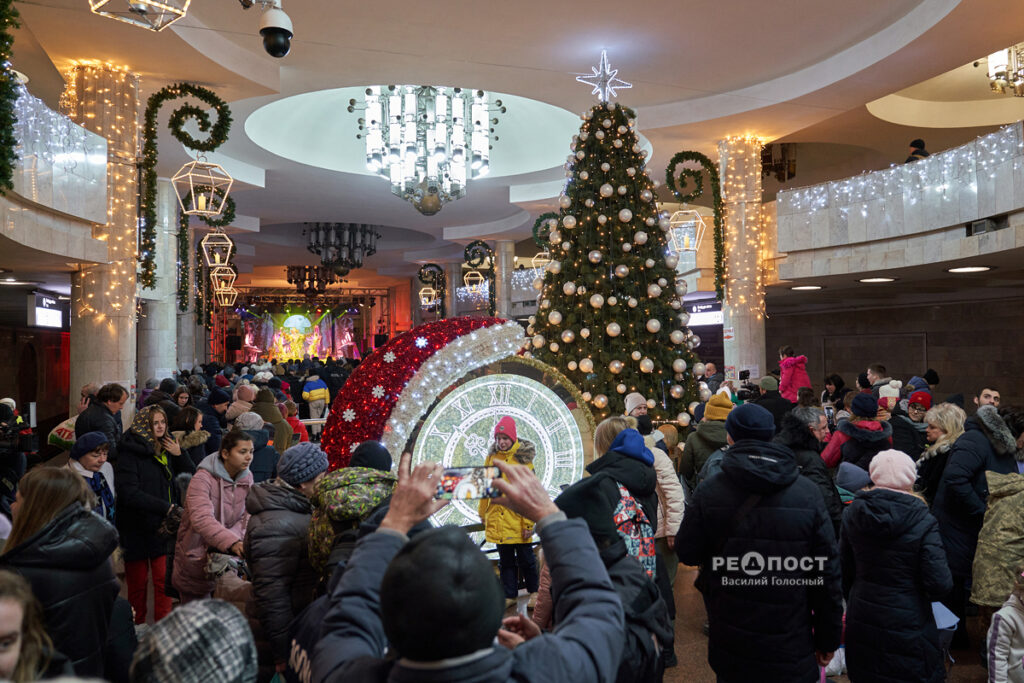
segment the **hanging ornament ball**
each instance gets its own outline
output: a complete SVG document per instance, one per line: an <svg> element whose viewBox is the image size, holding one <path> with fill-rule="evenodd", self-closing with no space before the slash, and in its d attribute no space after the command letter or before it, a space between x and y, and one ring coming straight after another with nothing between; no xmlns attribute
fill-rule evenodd
<svg viewBox="0 0 1024 683"><path fill-rule="evenodd" d="M700 336L694 335L690 341L691 344L692 342L693 348L696 348L700 346L701 342Z"/></svg>
<svg viewBox="0 0 1024 683"><path fill-rule="evenodd" d="M534 326L531 324L527 326L526 331L527 335L531 335L532 336L535 332Z"/></svg>
<svg viewBox="0 0 1024 683"><path fill-rule="evenodd" d="M700 362L694 364L692 369L695 376L703 376L705 372L706 368L704 363Z"/></svg>
<svg viewBox="0 0 1024 683"><path fill-rule="evenodd" d="M557 310L552 310L548 315L548 322L554 325L557 325L561 323L563 319L563 315Z"/></svg>
<svg viewBox="0 0 1024 683"><path fill-rule="evenodd" d="M656 224L656 220L653 216L649 216L649 217L645 219L645 223L648 227L652 227Z"/></svg>
<svg viewBox="0 0 1024 683"><path fill-rule="evenodd" d="M662 292L662 288L656 284L651 283L647 289L647 293L650 298L655 298L660 296Z"/></svg>
<svg viewBox="0 0 1024 683"><path fill-rule="evenodd" d="M622 245L622 248L624 252L630 252L632 249L632 244L627 242Z"/></svg>
<svg viewBox="0 0 1024 683"><path fill-rule="evenodd" d="M603 162L600 167L603 172L607 172L610 171L611 165L607 162Z"/></svg>
<svg viewBox="0 0 1024 683"><path fill-rule="evenodd" d="M629 268L625 264L621 264L616 266L614 271L616 276L620 278L626 278L629 274Z"/></svg>
<svg viewBox="0 0 1024 683"><path fill-rule="evenodd" d="M596 309L600 308L604 305L605 301L603 296L598 293L594 293L590 298L589 302L592 307Z"/></svg>
<svg viewBox="0 0 1024 683"><path fill-rule="evenodd" d="M632 150L635 154L640 152L640 147L638 143L637 143L632 146Z"/></svg>
<svg viewBox="0 0 1024 683"><path fill-rule="evenodd" d="M712 393L710 390L705 388L700 391L700 398L702 402L706 402L710 400Z"/></svg>
<svg viewBox="0 0 1024 683"><path fill-rule="evenodd" d="M608 399L606 395L602 394L597 394L599 395L594 396L593 401L594 405L599 409L607 407L608 403Z"/></svg>
<svg viewBox="0 0 1024 683"><path fill-rule="evenodd" d="M624 363L620 360L612 360L609 364L609 371L614 374L618 374L622 371L624 367Z"/></svg>
<svg viewBox="0 0 1024 683"><path fill-rule="evenodd" d="M597 220L600 225L604 225L607 221L607 217L603 214L599 214L597 218Z"/></svg>
<svg viewBox="0 0 1024 683"><path fill-rule="evenodd" d="M566 209L571 206L571 200L568 196L563 194L559 198L559 204L561 208Z"/></svg>
<svg viewBox="0 0 1024 683"><path fill-rule="evenodd" d="M617 337L621 332L621 326L616 322L610 322L606 327L606 332L608 336L613 337Z"/></svg>
<svg viewBox="0 0 1024 683"><path fill-rule="evenodd" d="M648 399L647 402L648 409L654 409L657 405L655 400L651 399Z"/></svg>
<svg viewBox="0 0 1024 683"><path fill-rule="evenodd" d="M585 170L581 171L579 175L580 179L585 181L589 179L589 173Z"/></svg>
<svg viewBox="0 0 1024 683"><path fill-rule="evenodd" d="M602 126L605 128L611 128L612 124L612 123L611 119L607 119L607 118L602 121Z"/></svg>
<svg viewBox="0 0 1024 683"><path fill-rule="evenodd" d="M620 383L616 385L616 389L617 393L622 394L626 393L627 387L624 383Z"/></svg>
<svg viewBox="0 0 1024 683"><path fill-rule="evenodd" d="M545 299L541 301L540 308L545 309L549 308L551 304L549 299Z"/></svg>
<svg viewBox="0 0 1024 683"><path fill-rule="evenodd" d="M653 199L653 194L649 189L645 189L641 191L640 197L643 201L648 202Z"/></svg>
<svg viewBox="0 0 1024 683"><path fill-rule="evenodd" d="M528 317L528 323L532 325L536 323L536 316L532 315Z"/></svg>
<svg viewBox="0 0 1024 683"><path fill-rule="evenodd" d="M635 308L638 304L638 302L636 298L630 297L630 298L627 303L630 308Z"/></svg>
<svg viewBox="0 0 1024 683"><path fill-rule="evenodd" d="M625 208L619 211L618 217L621 222L628 222L632 219L633 215L632 210Z"/></svg>
<svg viewBox="0 0 1024 683"><path fill-rule="evenodd" d="M627 120L627 123L630 128L634 127L636 123L635 119L631 118Z"/></svg>
<svg viewBox="0 0 1024 683"><path fill-rule="evenodd" d="M585 339L589 338L590 334L590 329L585 327L580 330L580 334L579 332L581 338Z"/></svg>
<svg viewBox="0 0 1024 683"><path fill-rule="evenodd" d="M561 240L561 233L557 230L552 230L549 234L549 239L552 244L558 244Z"/></svg>
<svg viewBox="0 0 1024 683"><path fill-rule="evenodd" d="M614 296L609 296L607 299L607 303L609 306L613 306L617 305L617 298Z"/></svg>
<svg viewBox="0 0 1024 683"><path fill-rule="evenodd" d="M599 191L600 196L604 198L611 197L614 191L614 189L612 185L608 183L605 183L600 186Z"/></svg>
<svg viewBox="0 0 1024 683"><path fill-rule="evenodd" d="M584 358L579 361L579 368L582 372L589 373L593 371L594 365L592 359L588 358Z"/></svg>
<svg viewBox="0 0 1024 683"><path fill-rule="evenodd" d="M618 126L617 131L620 134L624 134L628 132L628 128L625 126L622 125Z"/></svg>
<svg viewBox="0 0 1024 683"><path fill-rule="evenodd" d="M577 290L577 295L583 296L582 295L586 294L587 290L587 287L580 285Z"/></svg>
<svg viewBox="0 0 1024 683"><path fill-rule="evenodd" d="M572 360L567 363L567 367L569 371L574 371L577 369L578 365L576 361Z"/></svg>
<svg viewBox="0 0 1024 683"><path fill-rule="evenodd" d="M591 198L587 198L584 202L585 206L588 208L592 208L594 205L594 200Z"/></svg>
<svg viewBox="0 0 1024 683"><path fill-rule="evenodd" d="M649 268L653 268L656 264L655 260L650 258L645 261L645 267Z"/></svg>
<svg viewBox="0 0 1024 683"><path fill-rule="evenodd" d="M557 261L551 261L547 266L547 270L557 275L561 272L561 262Z"/></svg>
<svg viewBox="0 0 1024 683"><path fill-rule="evenodd" d="M543 278L535 278L532 284L533 288L538 291L542 290L543 286Z"/></svg>
<svg viewBox="0 0 1024 683"><path fill-rule="evenodd" d="M539 349L539 348L543 347L545 343L545 339L542 335L538 334L533 337L532 342L534 347Z"/></svg>
<svg viewBox="0 0 1024 683"><path fill-rule="evenodd" d="M646 243L648 239L648 234L643 231L638 231L634 234L633 239L636 244L642 245Z"/></svg>
<svg viewBox="0 0 1024 683"><path fill-rule="evenodd" d="M628 167L626 170L627 175L633 178L636 174L636 169L633 167Z"/></svg>
<svg viewBox="0 0 1024 683"><path fill-rule="evenodd" d="M560 348L558 343L556 342L552 342L549 344L549 348L552 353L557 353L559 349Z"/></svg>
<svg viewBox="0 0 1024 683"><path fill-rule="evenodd" d="M700 401L692 401L688 406L688 413L692 415L693 415L696 408L700 405Z"/></svg>
<svg viewBox="0 0 1024 683"><path fill-rule="evenodd" d="M575 227L577 223L576 217L572 215L567 215L562 218L562 222L563 226L567 229L571 229Z"/></svg>
<svg viewBox="0 0 1024 683"><path fill-rule="evenodd" d="M680 324L684 326L689 324L690 317L689 313L684 311L677 316Z"/></svg>
<svg viewBox="0 0 1024 683"><path fill-rule="evenodd" d="M668 268L673 270L677 267L679 260L678 256L674 254L670 254L665 257L665 264Z"/></svg>
<svg viewBox="0 0 1024 683"><path fill-rule="evenodd" d="M639 366L641 371L645 373L652 373L654 369L654 363L651 359L647 358L643 358L640 362Z"/></svg>
<svg viewBox="0 0 1024 683"><path fill-rule="evenodd" d="M585 401L589 402L591 400L592 396L590 392L583 392L581 395L584 400Z"/></svg>
<svg viewBox="0 0 1024 683"><path fill-rule="evenodd" d="M679 296L683 296L688 292L688 287L685 281L681 281L676 284L675 291Z"/></svg>
<svg viewBox="0 0 1024 683"><path fill-rule="evenodd" d="M620 185L617 189L617 193L621 196L623 196L628 192L628 188L624 185Z"/></svg>
<svg viewBox="0 0 1024 683"><path fill-rule="evenodd" d="M667 279L662 277L658 279L658 283L662 288L667 287L668 283Z"/></svg>
<svg viewBox="0 0 1024 683"><path fill-rule="evenodd" d="M582 160L585 158L585 154L583 150L580 150L575 153L575 158L578 160Z"/></svg>
<svg viewBox="0 0 1024 683"><path fill-rule="evenodd" d="M691 421L690 415L685 413L681 413L677 415L677 421L681 426L685 427L689 425Z"/></svg>
<svg viewBox="0 0 1024 683"><path fill-rule="evenodd" d="M561 245L561 249L567 252L571 249L571 243L568 241L563 241Z"/></svg>
<svg viewBox="0 0 1024 683"><path fill-rule="evenodd" d="M599 263L602 259L602 252L598 250L591 250L588 255L588 259L591 263L595 264Z"/></svg>
<svg viewBox="0 0 1024 683"><path fill-rule="evenodd" d="M615 139L613 142L613 146L618 149L623 147L623 141L620 139Z"/></svg>
<svg viewBox="0 0 1024 683"><path fill-rule="evenodd" d="M640 351L636 350L635 349L632 353L631 351L631 356L632 360L636 361L641 359L642 355Z"/></svg>
<svg viewBox="0 0 1024 683"><path fill-rule="evenodd" d="M596 131L595 136L598 140L602 140L605 138L605 134L603 130L600 130Z"/></svg>
<svg viewBox="0 0 1024 683"><path fill-rule="evenodd" d="M646 328L649 332L653 334L659 332L661 328L661 321L655 318L653 318L648 320L646 324Z"/></svg>
<svg viewBox="0 0 1024 683"><path fill-rule="evenodd" d="M681 358L678 358L673 361L672 366L673 371L677 373L684 373L687 367L687 364L685 360Z"/></svg>
<svg viewBox="0 0 1024 683"><path fill-rule="evenodd" d="M682 306L682 302L678 299L674 299L670 302L670 306L675 310L679 310Z"/></svg>
<svg viewBox="0 0 1024 683"><path fill-rule="evenodd" d="M681 330L673 330L670 334L670 339L672 343L677 345L682 344L685 340L685 336ZM674 365L672 369L675 369Z"/></svg>
<svg viewBox="0 0 1024 683"><path fill-rule="evenodd" d="M578 138L582 141L583 141L587 140L589 136L588 132L584 130L580 132Z"/></svg>
<svg viewBox="0 0 1024 683"><path fill-rule="evenodd" d="M575 294L577 290L577 287L575 283L570 281L563 284L563 293L568 296Z"/></svg>
<svg viewBox="0 0 1024 683"><path fill-rule="evenodd" d="M684 391L683 386L675 384L670 387L670 395L675 399L679 399L683 397Z"/></svg>
<svg viewBox="0 0 1024 683"><path fill-rule="evenodd" d="M668 231L671 227L671 222L669 217L661 217L658 222L660 228L664 231Z"/></svg>
<svg viewBox="0 0 1024 683"><path fill-rule="evenodd" d="M562 331L561 338L562 342L567 344L572 343L575 339L575 334L572 329L567 329Z"/></svg>

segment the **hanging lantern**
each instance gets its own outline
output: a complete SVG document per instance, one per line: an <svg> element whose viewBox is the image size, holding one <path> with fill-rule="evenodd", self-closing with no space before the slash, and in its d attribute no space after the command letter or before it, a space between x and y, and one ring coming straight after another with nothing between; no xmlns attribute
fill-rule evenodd
<svg viewBox="0 0 1024 683"><path fill-rule="evenodd" d="M89 0L90 8L93 13L154 31L158 32L185 16L191 0Z"/></svg>
<svg viewBox="0 0 1024 683"><path fill-rule="evenodd" d="M214 293L214 298L218 306L225 307L233 306L238 296L238 291L231 287L227 289L217 290Z"/></svg>
<svg viewBox="0 0 1024 683"><path fill-rule="evenodd" d="M483 284L486 280L483 274L476 270L471 270L464 275L464 283L470 293L475 294L479 293Z"/></svg>
<svg viewBox="0 0 1024 683"><path fill-rule="evenodd" d="M674 212L670 219L669 235L672 243L672 251L678 254L685 252L697 252L707 227L703 217L696 210L682 210Z"/></svg>
<svg viewBox="0 0 1024 683"><path fill-rule="evenodd" d="M433 305L437 298L437 291L433 288L428 286L420 289L419 291L419 295L421 306L426 307Z"/></svg>
<svg viewBox="0 0 1024 683"><path fill-rule="evenodd" d="M234 251L234 244L230 237L221 232L213 232L204 236L201 241L201 247L206 265L211 268L219 266L227 265Z"/></svg>
<svg viewBox="0 0 1024 683"><path fill-rule="evenodd" d="M233 284L237 276L233 268L226 266L216 266L211 269L210 276L212 286L214 293L233 289Z"/></svg>
<svg viewBox="0 0 1024 683"><path fill-rule="evenodd" d="M182 212L186 214L207 217L218 216L222 211L233 182L232 178L220 165L208 162L201 156L199 160L186 163L171 180L176 192Z"/></svg>
<svg viewBox="0 0 1024 683"><path fill-rule="evenodd" d="M535 269L544 269L551 261L550 251L540 251L532 258L532 267Z"/></svg>

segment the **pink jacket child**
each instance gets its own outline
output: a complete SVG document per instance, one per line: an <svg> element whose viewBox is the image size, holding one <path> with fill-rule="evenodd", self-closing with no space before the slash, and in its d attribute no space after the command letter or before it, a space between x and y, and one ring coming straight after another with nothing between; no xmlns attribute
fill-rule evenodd
<svg viewBox="0 0 1024 683"><path fill-rule="evenodd" d="M208 549L214 548L228 554L232 545L244 539L249 515L245 508L246 497L253 484L253 475L247 467L233 478L229 475L218 452L208 455L200 464L187 489L183 516L176 541L172 582L182 595L182 602L209 596L216 582L207 578L206 570Z"/></svg>
<svg viewBox="0 0 1024 683"><path fill-rule="evenodd" d="M802 387L813 387L806 369L807 357L805 355L787 357L780 360L781 377L779 387L780 395L791 402L796 403L798 399L798 390Z"/></svg>

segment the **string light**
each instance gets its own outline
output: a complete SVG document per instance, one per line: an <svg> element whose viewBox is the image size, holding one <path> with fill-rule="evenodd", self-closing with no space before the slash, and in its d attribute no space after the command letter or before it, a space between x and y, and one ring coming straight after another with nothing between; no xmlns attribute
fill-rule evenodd
<svg viewBox="0 0 1024 683"><path fill-rule="evenodd" d="M729 247L726 262L726 303L734 307L747 309L758 321L765 317L764 289L765 240L762 234L761 206L762 190L761 160L762 140L755 136L731 136L718 142L723 201L726 207L725 242ZM746 248L736 249L741 243Z"/></svg>

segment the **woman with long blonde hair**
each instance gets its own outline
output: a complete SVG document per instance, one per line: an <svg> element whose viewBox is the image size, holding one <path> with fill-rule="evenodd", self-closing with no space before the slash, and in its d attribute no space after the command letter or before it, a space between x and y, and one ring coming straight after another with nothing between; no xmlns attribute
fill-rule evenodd
<svg viewBox="0 0 1024 683"><path fill-rule="evenodd" d="M929 444L917 461L918 477L915 489L921 493L930 506L935 497L952 448L957 439L963 434L966 417L964 410L952 403L940 403L928 410L923 419L926 425L926 439Z"/></svg>

